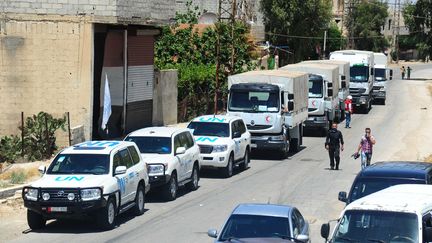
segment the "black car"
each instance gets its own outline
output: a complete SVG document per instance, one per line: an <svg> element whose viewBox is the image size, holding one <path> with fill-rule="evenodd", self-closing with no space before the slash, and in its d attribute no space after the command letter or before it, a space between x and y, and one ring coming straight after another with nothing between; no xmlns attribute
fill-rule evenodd
<svg viewBox="0 0 432 243"><path fill-rule="evenodd" d="M343 191L339 193L338 199L348 204L358 199L388 187L399 184L432 184L432 163L420 162L392 161L394 162L377 162L359 172L354 181L348 196L346 192Z"/></svg>

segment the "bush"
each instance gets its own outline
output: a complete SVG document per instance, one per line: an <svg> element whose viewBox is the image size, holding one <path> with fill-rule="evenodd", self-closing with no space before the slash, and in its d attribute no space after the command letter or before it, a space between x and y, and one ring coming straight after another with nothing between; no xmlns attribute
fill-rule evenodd
<svg viewBox="0 0 432 243"><path fill-rule="evenodd" d="M22 146L21 139L17 136L6 136L0 139L0 162L13 162L18 158L21 156L21 150Z"/></svg>
<svg viewBox="0 0 432 243"><path fill-rule="evenodd" d="M10 177L10 183L15 184L22 184L26 181L27 177L27 175L22 171L13 171Z"/></svg>

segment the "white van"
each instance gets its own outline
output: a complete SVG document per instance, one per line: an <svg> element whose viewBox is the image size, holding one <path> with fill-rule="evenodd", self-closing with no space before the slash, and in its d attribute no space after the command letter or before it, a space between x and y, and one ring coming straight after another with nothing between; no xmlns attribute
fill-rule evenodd
<svg viewBox="0 0 432 243"><path fill-rule="evenodd" d="M330 228L329 223L322 225L321 232L321 236L329 242L374 242L399 243L406 242L415 243L432 242L432 185L406 185L396 185L369 195L353 202L346 207L337 221L337 224L333 231L332 238L328 240Z"/></svg>

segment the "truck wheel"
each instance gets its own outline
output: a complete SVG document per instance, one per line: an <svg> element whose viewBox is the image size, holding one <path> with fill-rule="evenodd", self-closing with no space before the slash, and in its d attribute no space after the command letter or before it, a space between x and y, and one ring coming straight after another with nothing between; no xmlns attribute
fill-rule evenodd
<svg viewBox="0 0 432 243"><path fill-rule="evenodd" d="M135 201L135 205L133 210L135 215L139 216L140 215L144 214L145 208L145 195L144 188L142 184L139 184L138 188L137 189Z"/></svg>
<svg viewBox="0 0 432 243"><path fill-rule="evenodd" d="M227 166L224 169L223 167L223 171L224 177L228 178L232 176L233 174L233 161L234 163L233 155L230 155Z"/></svg>
<svg viewBox="0 0 432 243"><path fill-rule="evenodd" d="M292 138L291 141L290 146L290 150L294 152L296 152L300 151L300 143L298 138Z"/></svg>
<svg viewBox="0 0 432 243"><path fill-rule="evenodd" d="M280 157L282 160L287 158L288 156L290 145L290 144L287 140L284 147L280 152L281 154L280 153Z"/></svg>
<svg viewBox="0 0 432 243"><path fill-rule="evenodd" d="M381 103L383 105L387 104L386 103L386 99L383 99Z"/></svg>
<svg viewBox="0 0 432 243"><path fill-rule="evenodd" d="M199 185L198 186L199 180L198 166L196 165L194 165L194 166L191 177L191 181L186 185L189 190L194 191L198 189Z"/></svg>
<svg viewBox="0 0 432 243"><path fill-rule="evenodd" d="M35 230L44 228L46 224L46 219L41 215L31 210L27 210L27 221L30 228L30 229Z"/></svg>
<svg viewBox="0 0 432 243"><path fill-rule="evenodd" d="M242 164L242 170L247 170L249 167L250 160L249 149L247 148L245 152L244 158L244 162Z"/></svg>
<svg viewBox="0 0 432 243"><path fill-rule="evenodd" d="M164 187L163 194L164 194L164 198L169 201L172 201L176 199L177 193L178 188L177 177L175 173L173 173L169 181Z"/></svg>
<svg viewBox="0 0 432 243"><path fill-rule="evenodd" d="M97 219L98 219L98 225L103 229L108 230L113 229L115 225L114 226L116 215L116 204L113 197L109 197L106 207L100 209Z"/></svg>

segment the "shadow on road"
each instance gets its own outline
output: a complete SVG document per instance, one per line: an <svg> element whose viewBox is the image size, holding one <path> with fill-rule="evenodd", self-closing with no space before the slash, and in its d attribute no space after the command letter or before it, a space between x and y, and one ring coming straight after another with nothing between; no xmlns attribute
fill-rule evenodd
<svg viewBox="0 0 432 243"><path fill-rule="evenodd" d="M161 192L161 188L157 188L155 189L150 191L146 196L146 203L161 203L170 202L163 197ZM187 189L187 188L183 186L184 187L179 187L177 193L177 198L180 198L192 192L192 193L194 192ZM199 189L200 185L198 188Z"/></svg>
<svg viewBox="0 0 432 243"><path fill-rule="evenodd" d="M276 151L260 150L253 150L251 156L252 159L257 160L272 160L283 161L282 156L280 151ZM301 146L299 151L297 152L289 152L288 155L288 159L294 155L301 152L302 150L306 149L306 146Z"/></svg>

